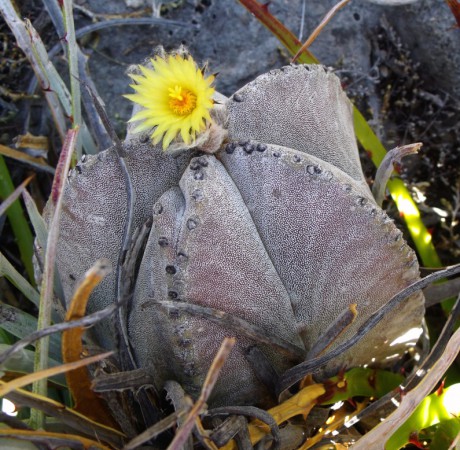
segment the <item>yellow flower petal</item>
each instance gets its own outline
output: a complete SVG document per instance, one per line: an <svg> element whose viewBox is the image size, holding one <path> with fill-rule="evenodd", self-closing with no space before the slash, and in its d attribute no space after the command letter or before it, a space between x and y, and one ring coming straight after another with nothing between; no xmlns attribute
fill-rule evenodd
<svg viewBox="0 0 460 450"><path fill-rule="evenodd" d="M141 74L130 74L131 79L136 83L131 85L136 93L124 95L130 100L142 106L142 110L136 113L128 122L140 122L134 130L144 131L155 127L151 136L155 144L163 139L163 149L166 149L179 134L185 144L190 144L195 138L197 133L204 131L207 122L211 122L210 110L214 104L212 97L215 91L212 86L215 76L205 77L190 55L185 58L179 55L169 55L164 58L158 57L151 59L153 70L143 66L139 66Z"/></svg>

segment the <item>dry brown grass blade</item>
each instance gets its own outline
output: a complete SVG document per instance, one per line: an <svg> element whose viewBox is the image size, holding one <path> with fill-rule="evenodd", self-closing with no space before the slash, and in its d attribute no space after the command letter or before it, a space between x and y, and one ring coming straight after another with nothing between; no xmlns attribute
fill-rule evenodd
<svg viewBox="0 0 460 450"><path fill-rule="evenodd" d="M451 10L451 11L455 18L457 23L457 27L460 27L460 4L459 0L446 0L446 2Z"/></svg>
<svg viewBox="0 0 460 450"><path fill-rule="evenodd" d="M134 450L140 446L144 443L154 438L166 430L176 425L178 419L189 411L185 408L184 410L178 411L168 416L147 429L126 444L123 450Z"/></svg>
<svg viewBox="0 0 460 450"><path fill-rule="evenodd" d="M17 136L15 140L15 146L18 150L18 148L30 148L43 151L47 153L50 146L48 136L35 136L28 132L26 134Z"/></svg>
<svg viewBox="0 0 460 450"><path fill-rule="evenodd" d="M460 431L452 442L448 450L453 450L459 447L457 447L457 446L460 441Z"/></svg>
<svg viewBox="0 0 460 450"><path fill-rule="evenodd" d="M442 355L428 373L412 391L403 396L399 407L381 423L365 435L353 446L353 450L365 450L369 449L378 450L384 450L386 442L399 427L408 418L421 402L436 386L459 353L460 349L460 329L458 329L450 339Z"/></svg>
<svg viewBox="0 0 460 450"><path fill-rule="evenodd" d="M347 4L351 0L342 0L330 9L326 15L315 29L310 35L306 42L299 49L290 62L294 63L303 52L306 51L318 36L323 29L330 21L337 12Z"/></svg>
<svg viewBox="0 0 460 450"><path fill-rule="evenodd" d="M349 328L356 318L358 314L357 305L356 303L352 304L335 319L323 333L320 337L314 344L308 353L306 359L312 358L324 353L337 339L342 334Z"/></svg>
<svg viewBox="0 0 460 450"><path fill-rule="evenodd" d="M212 391L224 364L227 359L230 352L235 344L236 340L235 338L225 338L208 372L199 397L192 408L187 418L184 422L182 427L177 431L176 435L167 450L181 450L191 431L208 398Z"/></svg>
<svg viewBox="0 0 460 450"><path fill-rule="evenodd" d="M290 358L297 358L301 360L305 359L305 350L293 344L287 340L285 340L274 334L269 334L267 331L256 325L224 311L191 303L167 301L159 301L158 304L170 310L184 311L197 316L205 318L221 326L224 326L236 333L244 336L254 341L259 344L265 344L270 346Z"/></svg>
<svg viewBox="0 0 460 450"><path fill-rule="evenodd" d="M9 358L16 354L29 345L42 338L57 333L79 326L88 327L94 326L97 323L113 315L119 305L112 304L104 309L88 315L81 319L70 322L63 322L52 325L44 329L35 332L21 339L9 346L9 348L0 354L0 365L4 363Z"/></svg>
<svg viewBox="0 0 460 450"><path fill-rule="evenodd" d="M104 373L99 374L92 379L91 385L94 392L113 392L115 391L122 392L126 390L135 390L147 385L154 385L153 378L145 369L134 369L136 370L126 372Z"/></svg>
<svg viewBox="0 0 460 450"><path fill-rule="evenodd" d="M65 372L77 370L77 369L104 359L113 354L113 352L107 352L102 354L97 355L73 362L46 369L41 371L32 373L15 379L6 383L0 380L0 397L5 396L12 391L30 384L36 381L57 375Z"/></svg>
<svg viewBox="0 0 460 450"><path fill-rule="evenodd" d="M381 207L385 196L385 192L387 184L394 170L394 164L399 163L403 157L415 154L419 151L423 144L419 142L411 144L396 147L388 152L385 156L379 167L375 176L372 191L376 203Z"/></svg>
<svg viewBox="0 0 460 450"><path fill-rule="evenodd" d="M19 185L0 205L0 217L4 214L11 204L13 204L21 195L25 188L35 176L35 174L30 176Z"/></svg>
<svg viewBox="0 0 460 450"><path fill-rule="evenodd" d="M384 317L394 308L409 297L413 293L424 288L435 281L455 275L460 272L460 264L448 267L444 270L441 270L415 282L410 285L391 298L386 304L373 314L366 321L350 339L340 344L332 350L321 356L303 362L292 368L287 370L280 378L278 385L278 392L281 393L310 373L314 372L319 368L346 350L350 348L361 339Z"/></svg>
<svg viewBox="0 0 460 450"><path fill-rule="evenodd" d="M9 393L6 397L19 407L24 406L36 409L41 411L47 415L55 418L67 426L72 429L89 436L94 436L98 439L111 445L116 448L123 446L123 433L94 421L56 401L40 395L21 389L17 389Z"/></svg>
<svg viewBox="0 0 460 450"><path fill-rule="evenodd" d="M428 287L423 290L423 292L425 299L425 307L427 308L431 306L453 297L457 296L460 292L460 278L456 278L458 279L447 280L439 284L433 285Z"/></svg>
<svg viewBox="0 0 460 450"><path fill-rule="evenodd" d="M0 429L0 438L10 438L28 441L37 444L42 444L50 448L60 448L65 447L76 448L76 443L80 448L89 449L113 450L112 448L104 445L97 441L93 440L77 435L51 432L19 429Z"/></svg>
<svg viewBox="0 0 460 450"><path fill-rule="evenodd" d="M86 416L99 421L113 428L117 428L116 424L112 418L108 409L102 399L91 390L91 379L87 367L81 367L78 369L66 373L66 380L69 388L75 401L75 410ZM94 265L85 275L85 277L78 287L72 299L65 318L67 322L84 317L89 297L93 290L111 270L109 261L102 259L97 261ZM64 331L62 335L62 358L65 363L71 363L80 360L85 351L82 341L83 335L85 330L84 327L77 327Z"/></svg>

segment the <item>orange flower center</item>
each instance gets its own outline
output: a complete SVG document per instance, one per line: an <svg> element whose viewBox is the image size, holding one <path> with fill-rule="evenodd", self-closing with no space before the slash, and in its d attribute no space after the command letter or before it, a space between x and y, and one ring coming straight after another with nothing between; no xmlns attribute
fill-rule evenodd
<svg viewBox="0 0 460 450"><path fill-rule="evenodd" d="M169 88L169 106L174 114L181 116L186 115L190 113L195 109L196 105L196 95L190 91L181 87L177 85L173 88Z"/></svg>

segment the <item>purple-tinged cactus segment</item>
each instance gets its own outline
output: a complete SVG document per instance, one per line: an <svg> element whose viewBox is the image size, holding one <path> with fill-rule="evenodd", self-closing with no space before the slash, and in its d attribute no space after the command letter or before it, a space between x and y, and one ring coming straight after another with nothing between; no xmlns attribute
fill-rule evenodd
<svg viewBox="0 0 460 450"><path fill-rule="evenodd" d="M88 309L89 313L99 310L116 301L115 286L116 270L127 213L126 187L124 177L115 150L111 148L94 156L84 156L71 173L63 195L63 204L57 260L57 264L67 303L71 299L77 283L96 260L103 257L109 259L114 269L95 290L91 297ZM177 185L184 163L165 154L150 145L131 141L130 145L125 143L126 163L131 175L134 194L133 230L141 226L150 217L153 205L160 195L172 186ZM99 344L109 349L114 347L114 332L109 321L105 321L95 328Z"/></svg>
<svg viewBox="0 0 460 450"><path fill-rule="evenodd" d="M290 296L298 327L308 350L332 321L352 303L357 303L358 315L356 322L342 338L350 336L365 319L383 305L395 294L419 277L418 266L415 254L402 238L402 234L394 225L392 221L374 202L370 196L365 196L359 183L329 163L298 151L273 145L265 144L267 148L262 152L256 151L249 153L240 145L232 153L222 152L222 161L239 190L274 266ZM423 296L417 294L408 299L404 306L398 309L357 347L334 361L334 367L345 365L349 367L381 360L400 351L401 347L389 347L390 343L404 332L420 325L424 312ZM248 141L245 145L257 148L258 142Z"/></svg>
<svg viewBox="0 0 460 450"><path fill-rule="evenodd" d="M171 316L148 298L168 299L219 309L243 319L302 348L289 298L267 254L238 191L223 167L213 156L194 158L180 181L185 209L177 208L179 194L174 190L174 201L170 200L173 194L166 193L155 206L162 214L155 214L151 235L152 252L147 246L146 255L158 255L154 260L146 259L141 266L130 321L131 341L142 365L149 361L160 386L169 377L173 378L172 370L166 366L181 365L174 375L190 393L198 393L210 364L224 337L235 335L235 331L183 312ZM254 342L237 335L237 344L229 357L227 369L223 371L213 394L218 403L266 403L267 392L244 357L244 351ZM262 345L263 351L278 371L283 372L292 362L272 348ZM148 323L156 332L145 346L145 329ZM144 287L149 283L143 280L153 280L150 294ZM159 245L159 237L165 237L169 245Z"/></svg>

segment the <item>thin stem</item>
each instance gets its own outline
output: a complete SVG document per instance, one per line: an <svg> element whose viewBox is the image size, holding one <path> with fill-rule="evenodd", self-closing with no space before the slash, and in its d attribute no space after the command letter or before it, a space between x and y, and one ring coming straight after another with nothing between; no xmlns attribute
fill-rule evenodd
<svg viewBox="0 0 460 450"><path fill-rule="evenodd" d="M337 12L347 4L351 0L341 0L340 2L330 9L326 15L315 29L310 35L307 40L300 48L293 57L291 62L294 63L300 55L302 53L310 47L310 46L319 35L323 29L330 21Z"/></svg>
<svg viewBox="0 0 460 450"><path fill-rule="evenodd" d="M78 46L76 40L75 30L73 18L73 11L72 0L64 0L63 5L63 15L66 34L66 38L68 57L69 72L70 78L71 102L71 109L72 113L71 117L73 128L80 127L81 125L81 98L79 78L78 55ZM77 139L76 148L76 159L79 160L82 155L82 150L81 139Z"/></svg>
<svg viewBox="0 0 460 450"><path fill-rule="evenodd" d="M56 171L56 175L53 184L50 200L54 205L54 213L49 232L46 250L43 277L40 296L40 305L38 319L38 331L50 326L53 300L53 292L55 268L55 261L59 231L59 225L62 200L62 194L63 188L69 168L78 133L78 127L68 131L63 147ZM37 372L46 369L48 365L49 337L47 336L37 342L35 357L34 371ZM42 411L33 409L31 412L30 425L35 429L43 428L45 423L45 417ZM43 379L36 381L33 385L33 392L43 396L47 396L47 379Z"/></svg>

